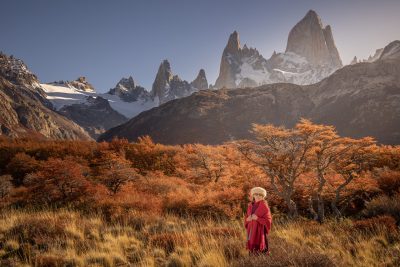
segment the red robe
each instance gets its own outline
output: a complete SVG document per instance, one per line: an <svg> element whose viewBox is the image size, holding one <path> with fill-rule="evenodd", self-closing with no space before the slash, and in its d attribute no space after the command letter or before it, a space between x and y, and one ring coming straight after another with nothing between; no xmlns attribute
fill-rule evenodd
<svg viewBox="0 0 400 267"><path fill-rule="evenodd" d="M265 201L261 200L261 201L254 203L249 203L245 219L245 225L246 230L247 234L247 249L253 252L264 252L268 251L268 244L267 237L270 231L272 223L272 217L268 206ZM258 218L249 222L246 219L252 214L253 204L255 209L254 213Z"/></svg>

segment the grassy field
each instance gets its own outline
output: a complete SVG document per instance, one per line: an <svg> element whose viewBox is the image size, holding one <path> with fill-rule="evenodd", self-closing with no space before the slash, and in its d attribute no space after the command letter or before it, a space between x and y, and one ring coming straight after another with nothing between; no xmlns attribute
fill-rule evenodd
<svg viewBox="0 0 400 267"><path fill-rule="evenodd" d="M71 210L46 211L32 211L10 210L2 213L0 219L0 250L1 266L258 266L262 265L275 266L400 266L400 235L391 217L381 217L360 221L345 220L340 222L329 221L321 225L315 222L302 219L290 222L276 216L270 237L271 257L249 257L245 248L245 234L241 221L218 221L190 219L183 219L173 216L158 217L133 214L124 220L110 223L103 220L100 216L93 214L82 214Z"/></svg>

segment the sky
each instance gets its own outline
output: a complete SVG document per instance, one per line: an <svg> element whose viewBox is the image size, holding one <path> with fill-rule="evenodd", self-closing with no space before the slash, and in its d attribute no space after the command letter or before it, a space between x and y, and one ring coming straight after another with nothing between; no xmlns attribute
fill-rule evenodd
<svg viewBox="0 0 400 267"><path fill-rule="evenodd" d="M188 81L193 81L201 67L205 69L208 82L214 84L219 72L221 56L230 34L236 29L239 33L241 44L256 48L267 60L274 51L284 52L289 31L311 9L315 10L321 18L324 25L331 25L335 42L344 64L348 64L354 56L363 59L394 40L400 40L400 1L342 0L331 1L315 0L270 1L252 0L245 1L233 0L116 0L112 1L98 0L0 0L0 51L23 60L42 82L49 82L61 80L73 80L80 76L86 76L99 92L104 92L114 87L122 77L132 76L137 83L150 90L160 63L164 58L169 60L173 73Z"/></svg>

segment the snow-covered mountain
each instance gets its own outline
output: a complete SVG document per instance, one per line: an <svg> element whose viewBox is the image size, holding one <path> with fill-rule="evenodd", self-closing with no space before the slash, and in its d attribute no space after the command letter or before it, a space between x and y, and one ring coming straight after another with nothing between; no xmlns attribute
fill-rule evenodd
<svg viewBox="0 0 400 267"><path fill-rule="evenodd" d="M95 89L91 90L84 90L73 86L71 82L57 83L41 84L41 86L56 110L60 110L61 108L75 104L82 104L89 103L91 98L95 98L100 97L107 100L112 108L119 113L128 118L134 117L141 112L157 105L151 99L138 97L136 101L132 98L127 97L130 94L125 94L121 92L121 80L115 88L111 89L108 93L98 93Z"/></svg>
<svg viewBox="0 0 400 267"><path fill-rule="evenodd" d="M92 85L87 81L85 77L80 77L74 81L62 81L45 84L39 84L45 93L45 97L49 100L56 111L83 127L91 136L95 138L105 131L122 123L144 111L145 111L171 100L187 96L201 89L207 89L208 85L204 70L200 70L199 74L194 81L190 83L181 79L177 75L173 75L168 61L164 60L161 64L155 79L151 93L144 88L144 87L137 85L132 77L123 78L112 88L106 93L98 93Z"/></svg>
<svg viewBox="0 0 400 267"><path fill-rule="evenodd" d="M252 87L270 83L285 82L293 83L302 85L315 83L330 75L336 70L342 67L342 62L334 42L331 27L328 25L324 28L320 18L315 11L310 10L302 20L295 25L289 34L285 53L278 53L274 52L270 59L266 59L254 48L249 48L245 44L242 48L239 40L239 35L236 31L231 34L222 55L220 69L220 73L216 81L214 88L221 88Z"/></svg>

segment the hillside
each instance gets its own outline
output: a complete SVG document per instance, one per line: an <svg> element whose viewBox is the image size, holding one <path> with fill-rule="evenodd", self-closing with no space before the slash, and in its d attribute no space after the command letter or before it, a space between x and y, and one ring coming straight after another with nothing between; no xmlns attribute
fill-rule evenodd
<svg viewBox="0 0 400 267"><path fill-rule="evenodd" d="M124 124L111 129L104 134L100 136L99 140L111 140L114 136L126 138L132 141L143 135L150 135L155 141L168 144L198 143L213 144L219 144L232 139L253 138L249 130L252 123L269 123L291 127L302 117L308 118L315 122L325 124L334 125L341 135L353 137L372 136L382 143L389 144L400 144L400 54L391 52L390 57L381 56L380 60L370 63L360 63L347 66L337 71L329 77L314 85L304 86L289 84L271 84L254 88L232 89L225 89L213 91L203 90L188 97L172 101L158 107L142 113ZM396 41L387 46L396 46Z"/></svg>

